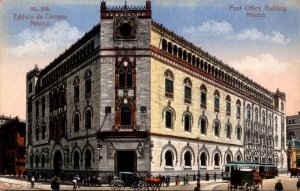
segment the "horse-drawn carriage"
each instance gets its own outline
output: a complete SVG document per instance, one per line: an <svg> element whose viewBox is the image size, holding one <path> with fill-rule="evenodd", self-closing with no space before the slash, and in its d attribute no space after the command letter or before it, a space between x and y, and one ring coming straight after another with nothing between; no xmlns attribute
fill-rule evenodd
<svg viewBox="0 0 300 191"><path fill-rule="evenodd" d="M119 177L115 176L113 181L111 183L111 189L114 190L123 190L126 188L124 187L129 187L135 190L139 190L137 191L144 190L160 190L160 187L162 183L162 178L160 177L142 177L131 172L119 172Z"/></svg>
<svg viewBox="0 0 300 191"><path fill-rule="evenodd" d="M228 186L228 190L259 190L259 186L262 190L262 180L263 180L259 174L258 171L251 169L240 169L236 170L233 170L231 171L230 182Z"/></svg>

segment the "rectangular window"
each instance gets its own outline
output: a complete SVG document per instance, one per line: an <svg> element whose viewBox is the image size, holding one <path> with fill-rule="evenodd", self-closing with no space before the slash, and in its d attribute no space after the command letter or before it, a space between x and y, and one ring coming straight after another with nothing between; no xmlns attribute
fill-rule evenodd
<svg viewBox="0 0 300 191"><path fill-rule="evenodd" d="M185 97L185 103L191 103L192 96L191 95L191 87L187 86L185 86L184 99Z"/></svg>
<svg viewBox="0 0 300 191"><path fill-rule="evenodd" d="M78 86L74 86L74 102L78 102L79 100L79 86L77 85Z"/></svg>
<svg viewBox="0 0 300 191"><path fill-rule="evenodd" d="M206 108L206 92L201 92L201 106L202 108Z"/></svg>
<svg viewBox="0 0 300 191"><path fill-rule="evenodd" d="M219 97L215 97L214 100L214 108L216 112L219 112Z"/></svg>
<svg viewBox="0 0 300 191"><path fill-rule="evenodd" d="M231 103L230 102L226 102L226 113L228 117L231 113Z"/></svg>
<svg viewBox="0 0 300 191"><path fill-rule="evenodd" d="M36 108L36 119L40 118L39 117L39 105L37 103Z"/></svg>
<svg viewBox="0 0 300 191"><path fill-rule="evenodd" d="M241 108L238 104L237 109L237 118L240 118L241 114Z"/></svg>
<svg viewBox="0 0 300 191"><path fill-rule="evenodd" d="M88 98L90 97L91 93L91 79L87 79L85 82L85 97Z"/></svg>
<svg viewBox="0 0 300 191"><path fill-rule="evenodd" d="M165 79L165 91L166 93L174 95L173 94L173 81L169 79Z"/></svg>

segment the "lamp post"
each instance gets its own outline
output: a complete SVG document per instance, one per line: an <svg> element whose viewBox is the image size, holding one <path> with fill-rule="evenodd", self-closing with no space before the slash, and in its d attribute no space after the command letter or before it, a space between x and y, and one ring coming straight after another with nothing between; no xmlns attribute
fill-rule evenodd
<svg viewBox="0 0 300 191"><path fill-rule="evenodd" d="M200 184L200 164L201 166L200 162L200 158L199 153L200 155L199 151L200 147L199 143L200 145L200 136L197 136L197 140L198 150L198 165L197 180L197 184Z"/></svg>

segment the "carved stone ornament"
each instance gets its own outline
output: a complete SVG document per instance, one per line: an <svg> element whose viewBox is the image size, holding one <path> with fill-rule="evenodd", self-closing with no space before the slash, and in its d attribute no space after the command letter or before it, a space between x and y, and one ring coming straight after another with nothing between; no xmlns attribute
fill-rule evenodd
<svg viewBox="0 0 300 191"><path fill-rule="evenodd" d="M115 39L118 40L125 40L136 39L136 22L135 18L131 17L120 17L115 19Z"/></svg>
<svg viewBox="0 0 300 191"><path fill-rule="evenodd" d="M115 147L114 146L112 142L108 142L107 147L107 158L111 159L114 158Z"/></svg>

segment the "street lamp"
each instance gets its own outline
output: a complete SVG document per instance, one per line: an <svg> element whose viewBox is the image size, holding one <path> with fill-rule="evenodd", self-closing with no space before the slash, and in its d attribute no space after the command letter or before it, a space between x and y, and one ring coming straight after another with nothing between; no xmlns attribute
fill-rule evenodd
<svg viewBox="0 0 300 191"><path fill-rule="evenodd" d="M200 136L197 136L197 141L198 145L197 143L198 147L198 167L197 180L197 184L200 184L200 164L201 166L200 162L200 158L199 154L201 153L199 153L200 147L199 143L200 145Z"/></svg>

